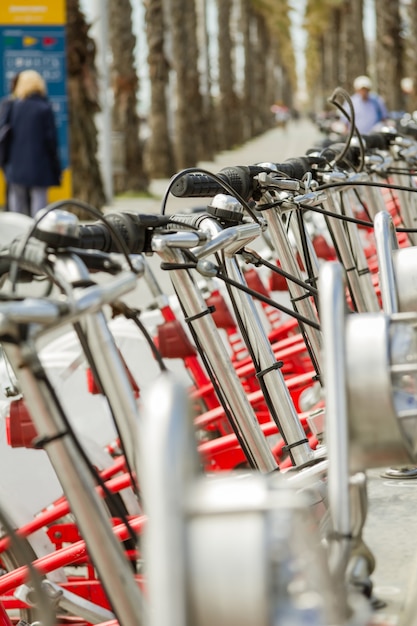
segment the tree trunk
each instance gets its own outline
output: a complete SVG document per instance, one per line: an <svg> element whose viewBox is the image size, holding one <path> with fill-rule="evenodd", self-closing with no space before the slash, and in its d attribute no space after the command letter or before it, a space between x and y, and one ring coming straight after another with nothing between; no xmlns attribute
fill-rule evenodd
<svg viewBox="0 0 417 626"><path fill-rule="evenodd" d="M112 83L114 98L112 116L113 132L122 140L117 142L117 146L120 152L119 159L120 166L113 174L114 190L116 194L127 191L145 191L148 186L148 178L143 168L142 147L139 135L139 119L137 111L137 102L138 80L135 66L134 55L136 40L132 27L132 12L130 0L109 0L109 27L110 45L112 53Z"/></svg>
<svg viewBox="0 0 417 626"><path fill-rule="evenodd" d="M410 112L417 110L417 56L415 53L415 43L417 40L417 0L410 0L408 8L408 21L410 32L410 34L407 40L407 56L408 62L406 66L407 72L407 76L411 78L413 86L410 93L406 95L404 105L406 110Z"/></svg>
<svg viewBox="0 0 417 626"><path fill-rule="evenodd" d="M320 14L316 17L311 16L311 21L310 28L315 31L310 41L309 46L313 45L316 52L316 66L313 65L308 76L308 84L309 90L316 105L320 109L333 109L332 105L329 105L328 100L336 87L342 86L340 77L341 39L341 14L339 8L332 8L327 11L325 21L320 26L316 25L314 20L319 18ZM306 55L311 58L309 51Z"/></svg>
<svg viewBox="0 0 417 626"><path fill-rule="evenodd" d="M243 140L246 141L255 135L255 125L254 121L256 104L255 102L253 89L254 79L253 47L252 34L252 23L254 18L252 9L251 0L241 0L241 26L243 43L244 59L244 76L243 93L242 110L243 132Z"/></svg>
<svg viewBox="0 0 417 626"><path fill-rule="evenodd" d="M209 161L213 160L217 149L217 140L212 93L212 72L210 56L210 37L208 31L208 13L210 0L196 0L197 14L197 36L200 53L200 73L202 108L202 121L201 136L204 149L203 153L199 158Z"/></svg>
<svg viewBox="0 0 417 626"><path fill-rule="evenodd" d="M271 127L273 120L270 108L273 102L266 100L267 82L272 79L267 74L266 60L268 57L270 46L270 35L267 28L264 15L260 13L255 13L254 18L256 33L253 57L254 61L254 94L257 105L256 109L254 133L258 135Z"/></svg>
<svg viewBox="0 0 417 626"><path fill-rule="evenodd" d="M217 0L218 20L218 55L219 77L219 89L220 93L219 98L218 112L219 126L219 145L222 150L229 149L238 144L241 140L242 135L241 130L242 126L239 108L240 104L235 89L235 78L232 57L232 50L233 46L231 36L230 26L231 6L231 0Z"/></svg>
<svg viewBox="0 0 417 626"><path fill-rule="evenodd" d="M199 130L198 122L202 104L199 92L197 62L196 37L196 16L194 0L169 0L169 5L171 20L172 48L172 59L175 76L175 140L174 147L176 159L176 165L178 169L195 166L200 155Z"/></svg>
<svg viewBox="0 0 417 626"><path fill-rule="evenodd" d="M344 86L343 82L340 75L340 61L342 53L341 46L341 14L340 9L336 8L329 13L329 24L324 34L323 41L324 46L323 51L323 66L322 70L323 80L323 88L326 100L331 95L336 87Z"/></svg>
<svg viewBox="0 0 417 626"><path fill-rule="evenodd" d="M148 120L150 135L146 143L145 156L148 170L152 178L166 178L172 176L176 170L172 142L169 129L168 104L169 74L169 64L166 57L164 45L165 39L165 29L163 0L145 0L144 4L146 10L145 14L146 32L148 51L148 60L151 95L151 102Z"/></svg>
<svg viewBox="0 0 417 626"><path fill-rule="evenodd" d="M80 9L78 0L67 0L67 56L69 111L69 132L70 160L72 171L73 197L84 201L99 209L105 204L105 195L97 157L98 142L94 116L99 109L98 98L97 75L95 64L95 45L88 33L89 27ZM91 219L91 215L74 207L73 211L82 219Z"/></svg>
<svg viewBox="0 0 417 626"><path fill-rule="evenodd" d="M341 62L340 69L340 86L344 87L347 91L351 92L354 79L359 75L367 74L367 58L364 34L363 33L363 0L344 0L343 4L340 10L341 15L340 26L340 58Z"/></svg>
<svg viewBox="0 0 417 626"><path fill-rule="evenodd" d="M377 35L376 46L376 78L377 88L380 94L384 98L389 110L403 110L404 106L400 83L403 76L403 47L400 35L401 28L399 8L399 0L379 0L375 2Z"/></svg>

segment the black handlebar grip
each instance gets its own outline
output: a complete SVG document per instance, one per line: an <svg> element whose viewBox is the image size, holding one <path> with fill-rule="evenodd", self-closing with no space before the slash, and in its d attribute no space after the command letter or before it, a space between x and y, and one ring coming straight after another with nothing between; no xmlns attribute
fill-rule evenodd
<svg viewBox="0 0 417 626"><path fill-rule="evenodd" d="M387 133L371 133L366 135L362 135L365 145L367 149L372 149L387 150L395 139L395 135Z"/></svg>
<svg viewBox="0 0 417 626"><path fill-rule="evenodd" d="M219 177L225 180L232 188L236 192L245 200L249 200L251 198L254 188L253 176L261 171L261 168L254 166L246 167L248 166L235 166L223 168L219 173ZM228 193L227 191L223 190L223 193Z"/></svg>
<svg viewBox="0 0 417 626"><path fill-rule="evenodd" d="M180 230L182 224L184 230L190 230L190 228L197 229L199 228L202 221L208 218L213 218L210 214L205 211L196 212L184 214L175 214L174 221L166 225L167 230Z"/></svg>
<svg viewBox="0 0 417 626"><path fill-rule="evenodd" d="M282 163L277 163L275 165L279 172L283 173L290 178L301 180L305 174L312 171L312 161L307 157L297 157L288 159Z"/></svg>
<svg viewBox="0 0 417 626"><path fill-rule="evenodd" d="M110 232L103 223L95 223L93 224L81 225L79 233L78 248L103 251L108 251L111 249L112 243Z"/></svg>
<svg viewBox="0 0 417 626"><path fill-rule="evenodd" d="M121 252L121 246L114 235L114 231L124 243L127 249L131 253L140 253L144 251L145 247L145 232L146 228L137 223L138 220L135 214L124 213L116 214L107 214L106 219L110 227L103 223L97 223L89 225L81 225L79 233L79 247L86 249L92 249L104 252Z"/></svg>
<svg viewBox="0 0 417 626"><path fill-rule="evenodd" d="M197 173L188 173L181 177L172 187L171 192L175 197L212 197L218 194L223 193L227 194L231 193L227 188L216 181L210 175ZM230 186L232 190L241 196L245 200L249 200L253 192L253 176L263 168L242 166L224 167L216 176Z"/></svg>
<svg viewBox="0 0 417 626"><path fill-rule="evenodd" d="M179 178L173 185L170 192L176 197L184 198L185 197L212 197L219 193L224 193L224 187L222 186L210 176L206 174L194 173L188 173Z"/></svg>
<svg viewBox="0 0 417 626"><path fill-rule="evenodd" d="M178 179L171 189L172 194L177 197L212 197L220 193L230 193L226 188L216 181L209 174L191 173L185 173L182 177ZM269 171L269 169L264 167L255 165L256 166L235 166L223 168L216 176L229 185L233 191L240 195L245 201L249 200L252 196L257 184L254 180L254 176L263 171ZM312 167L313 161L307 157L299 157L286 160L285 162L278 164L274 164L278 170L290 178L301 180L306 173L312 171Z"/></svg>
<svg viewBox="0 0 417 626"><path fill-rule="evenodd" d="M351 146L345 151L346 145L340 142L338 143L333 143L329 145L323 149L321 154L328 162L335 161L342 166L350 167L359 163L360 151L358 146ZM344 152L344 156L341 162L340 157Z"/></svg>

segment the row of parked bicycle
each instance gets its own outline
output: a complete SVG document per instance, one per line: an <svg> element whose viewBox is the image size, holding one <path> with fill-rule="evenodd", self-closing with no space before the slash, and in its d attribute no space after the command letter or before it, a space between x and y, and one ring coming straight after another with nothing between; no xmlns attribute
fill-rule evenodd
<svg viewBox="0 0 417 626"><path fill-rule="evenodd" d="M417 143L414 138L388 128L370 136L353 138L350 143L313 147L307 154L284 162L227 167L217 173L194 169L181 171L172 179L159 214L116 213L103 216L81 201L55 202L31 220L11 214L1 215L3 248L0 252L0 324L2 403L0 470L0 626L9 626L20 620L45 624L109 624L158 626L271 625L367 626L376 623L372 578L376 558L363 539L367 508L366 470L416 462L417 406L416 179ZM168 196L210 198L207 209L168 215L165 206ZM410 590L401 617L403 626L417 625L417 595ZM90 212L91 222L81 224L67 208L78 204ZM138 285L149 292L151 307L135 301ZM169 276L173 291L164 292L162 274ZM158 257L158 272L148 261Z"/></svg>

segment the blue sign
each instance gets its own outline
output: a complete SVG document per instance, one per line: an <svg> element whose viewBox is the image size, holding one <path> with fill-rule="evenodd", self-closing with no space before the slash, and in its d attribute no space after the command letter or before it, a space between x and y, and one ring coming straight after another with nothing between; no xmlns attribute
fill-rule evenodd
<svg viewBox="0 0 417 626"><path fill-rule="evenodd" d="M14 75L23 70L32 69L41 74L47 85L48 96L54 110L57 127L61 164L64 169L68 168L69 162L68 125L68 104L66 80L66 43L65 26L0 26L0 59L2 59L2 65L0 73L0 97L7 95L10 89L10 83Z"/></svg>

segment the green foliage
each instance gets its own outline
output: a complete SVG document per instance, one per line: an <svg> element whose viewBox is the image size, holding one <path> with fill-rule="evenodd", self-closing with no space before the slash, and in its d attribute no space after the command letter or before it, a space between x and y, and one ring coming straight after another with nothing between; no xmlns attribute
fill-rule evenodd
<svg viewBox="0 0 417 626"><path fill-rule="evenodd" d="M317 37L324 33L327 29L329 24L329 20L332 9L334 9L342 6L344 0L308 0L306 8L305 19L305 27L311 38Z"/></svg>
<svg viewBox="0 0 417 626"><path fill-rule="evenodd" d="M252 0L252 8L265 18L267 27L272 37L276 39L282 60L283 65L287 71L289 78L295 87L296 81L296 77L295 60L293 44L291 37L291 29L290 8L287 0Z"/></svg>

